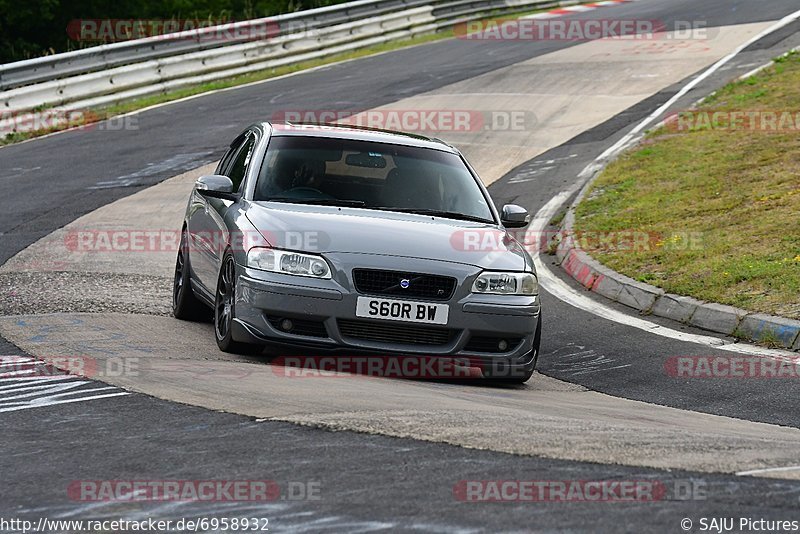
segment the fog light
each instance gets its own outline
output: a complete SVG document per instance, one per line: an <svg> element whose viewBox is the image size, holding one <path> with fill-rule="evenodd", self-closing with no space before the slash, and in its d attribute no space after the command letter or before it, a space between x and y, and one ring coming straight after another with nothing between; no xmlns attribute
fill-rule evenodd
<svg viewBox="0 0 800 534"><path fill-rule="evenodd" d="M508 342L505 340L500 340L498 344L498 348L501 352L505 352L508 348Z"/></svg>
<svg viewBox="0 0 800 534"><path fill-rule="evenodd" d="M292 321L288 319L284 319L281 323L281 328L285 331L291 331L293 327L293 325Z"/></svg>

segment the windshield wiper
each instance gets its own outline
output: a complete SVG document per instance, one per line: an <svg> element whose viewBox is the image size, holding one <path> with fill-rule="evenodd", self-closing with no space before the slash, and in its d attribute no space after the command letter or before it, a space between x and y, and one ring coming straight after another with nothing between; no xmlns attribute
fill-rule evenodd
<svg viewBox="0 0 800 534"><path fill-rule="evenodd" d="M374 209L397 212L424 215L468 221L491 224L493 224L493 221L477 216L462 213L443 210L415 208L378 207L373 208Z"/></svg>
<svg viewBox="0 0 800 534"><path fill-rule="evenodd" d="M340 199L307 199L287 197L272 197L265 200L269 202L278 202L302 204L315 205L343 206L348 207L364 207L365 201Z"/></svg>

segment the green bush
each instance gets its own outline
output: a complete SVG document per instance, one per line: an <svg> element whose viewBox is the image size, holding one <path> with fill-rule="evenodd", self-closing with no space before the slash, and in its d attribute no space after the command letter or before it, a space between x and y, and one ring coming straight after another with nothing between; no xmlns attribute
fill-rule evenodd
<svg viewBox="0 0 800 534"><path fill-rule="evenodd" d="M22 2L14 0L0 0L0 64L97 45L97 42L79 42L70 39L67 33L68 22L77 19L161 19L244 20L268 16L339 3L345 0L112 0L27 0Z"/></svg>

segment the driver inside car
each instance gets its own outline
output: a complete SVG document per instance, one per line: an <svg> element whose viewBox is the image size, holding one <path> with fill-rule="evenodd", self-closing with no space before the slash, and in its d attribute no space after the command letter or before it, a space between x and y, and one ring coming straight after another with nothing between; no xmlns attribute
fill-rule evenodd
<svg viewBox="0 0 800 534"><path fill-rule="evenodd" d="M280 196L296 198L314 198L329 199L336 198L321 191L325 176L326 166L324 161L316 159L306 159L284 158L276 163L272 171L276 177L275 183L281 188Z"/></svg>

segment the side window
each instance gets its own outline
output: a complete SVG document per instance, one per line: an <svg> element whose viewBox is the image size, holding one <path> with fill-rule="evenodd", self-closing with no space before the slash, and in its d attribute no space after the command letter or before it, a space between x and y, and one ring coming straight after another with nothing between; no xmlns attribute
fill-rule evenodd
<svg viewBox="0 0 800 534"><path fill-rule="evenodd" d="M221 160L216 169L215 174L227 176L234 158L240 148L245 141L249 132L247 132L238 137L231 143L230 147Z"/></svg>
<svg viewBox="0 0 800 534"><path fill-rule="evenodd" d="M239 191L241 187L255 145L256 139L254 135L249 134L245 142L235 158L227 174L233 183L233 191Z"/></svg>

